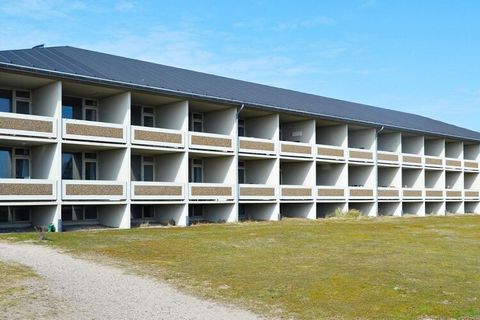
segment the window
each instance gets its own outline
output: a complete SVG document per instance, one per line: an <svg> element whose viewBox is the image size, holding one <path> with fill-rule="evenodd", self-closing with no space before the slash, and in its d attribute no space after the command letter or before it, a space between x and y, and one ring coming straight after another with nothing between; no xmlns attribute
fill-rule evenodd
<svg viewBox="0 0 480 320"><path fill-rule="evenodd" d="M141 126L142 124L142 107L138 105L132 105L131 108L131 123L132 125Z"/></svg>
<svg viewBox="0 0 480 320"><path fill-rule="evenodd" d="M132 205L131 208L131 219L150 219L155 217L155 207L151 205Z"/></svg>
<svg viewBox="0 0 480 320"><path fill-rule="evenodd" d="M29 179L30 177L30 151L29 149L19 148L14 148L14 166L15 178L18 179Z"/></svg>
<svg viewBox="0 0 480 320"><path fill-rule="evenodd" d="M238 122L238 136L245 136L245 120L241 119L239 119Z"/></svg>
<svg viewBox="0 0 480 320"><path fill-rule="evenodd" d="M5 223L9 223L10 221L9 212L9 208L7 207L0 207L0 224Z"/></svg>
<svg viewBox="0 0 480 320"><path fill-rule="evenodd" d="M62 220L65 221L72 221L73 219L73 207L69 205L67 206L62 206L62 211L61 216L62 214Z"/></svg>
<svg viewBox="0 0 480 320"><path fill-rule="evenodd" d="M152 206L143 206L143 218L154 218L155 214L155 208Z"/></svg>
<svg viewBox="0 0 480 320"><path fill-rule="evenodd" d="M143 156L142 158L143 162L142 171L143 169L142 176L142 181L154 181L154 157L152 156Z"/></svg>
<svg viewBox="0 0 480 320"><path fill-rule="evenodd" d="M240 184L244 184L246 179L245 178L245 163L244 161L240 161L238 164L238 183Z"/></svg>
<svg viewBox="0 0 480 320"><path fill-rule="evenodd" d="M96 206L84 206L84 220L97 220L98 218L98 211Z"/></svg>
<svg viewBox="0 0 480 320"><path fill-rule="evenodd" d="M239 204L238 207L238 215L239 219L246 219L247 217L246 211L246 207L245 204Z"/></svg>
<svg viewBox="0 0 480 320"><path fill-rule="evenodd" d="M191 116L191 131L198 132L203 132L203 114L201 113L192 113Z"/></svg>
<svg viewBox="0 0 480 320"><path fill-rule="evenodd" d="M85 99L84 102L84 112L83 119L89 121L97 121L97 110L98 104L96 100L89 99Z"/></svg>
<svg viewBox="0 0 480 320"><path fill-rule="evenodd" d="M70 205L66 206L62 206L62 221L77 221L98 220L98 208L95 206L75 206Z"/></svg>
<svg viewBox="0 0 480 320"><path fill-rule="evenodd" d="M202 218L204 214L204 209L203 205L198 205L190 205L189 208L189 217L192 218Z"/></svg>
<svg viewBox="0 0 480 320"><path fill-rule="evenodd" d="M30 208L26 207L15 207L13 210L14 223L15 222L29 222L30 220Z"/></svg>
<svg viewBox="0 0 480 320"><path fill-rule="evenodd" d="M203 160L199 159L192 159L191 162L192 163L191 168L191 172L190 181L196 183L202 183L203 181Z"/></svg>
<svg viewBox="0 0 480 320"><path fill-rule="evenodd" d="M83 103L83 99L74 97L63 96L62 99L62 117L66 119L83 119L82 110Z"/></svg>
<svg viewBox="0 0 480 320"><path fill-rule="evenodd" d="M143 107L142 112L143 112L142 117L142 125L146 127L154 127L155 120L154 109L150 107Z"/></svg>
<svg viewBox="0 0 480 320"><path fill-rule="evenodd" d="M63 154L62 155L62 179L71 180L73 179L73 154L69 153L65 153Z"/></svg>
<svg viewBox="0 0 480 320"><path fill-rule="evenodd" d="M10 113L11 112L12 104L12 91L10 90L6 90L0 89L0 112L6 112Z"/></svg>
<svg viewBox="0 0 480 320"><path fill-rule="evenodd" d="M11 178L11 156L10 149L8 148L0 148L0 178Z"/></svg>
<svg viewBox="0 0 480 320"><path fill-rule="evenodd" d="M143 212L142 206L138 205L132 205L131 208L131 219L141 219L142 217L142 210Z"/></svg>
<svg viewBox="0 0 480 320"><path fill-rule="evenodd" d="M15 113L24 114L31 114L31 101L30 92L28 91L15 90L15 106L14 111Z"/></svg>
<svg viewBox="0 0 480 320"><path fill-rule="evenodd" d="M97 154L95 153L84 153L84 180L97 180Z"/></svg>

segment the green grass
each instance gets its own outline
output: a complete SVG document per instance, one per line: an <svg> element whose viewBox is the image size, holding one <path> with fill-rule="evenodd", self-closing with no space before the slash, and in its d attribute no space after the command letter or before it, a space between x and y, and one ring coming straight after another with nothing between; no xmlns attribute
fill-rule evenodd
<svg viewBox="0 0 480 320"><path fill-rule="evenodd" d="M16 264L0 261L0 311L4 308L20 305L27 300L27 291L25 284L26 281L30 280L37 279L37 275L29 268Z"/></svg>
<svg viewBox="0 0 480 320"><path fill-rule="evenodd" d="M268 315L306 319L332 318L339 319L409 319L431 317L480 319L480 216L447 217L359 219L360 220L332 219L313 221L289 219L273 223L245 223L234 225L204 225L188 228L169 228L76 232L50 235L46 244L100 260L115 261L135 270L170 281L199 295L230 301ZM0 235L0 239L21 240L34 239L36 234Z"/></svg>

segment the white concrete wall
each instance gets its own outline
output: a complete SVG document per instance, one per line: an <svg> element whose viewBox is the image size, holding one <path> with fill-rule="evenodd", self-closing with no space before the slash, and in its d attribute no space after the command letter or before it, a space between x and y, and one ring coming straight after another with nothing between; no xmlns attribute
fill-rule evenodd
<svg viewBox="0 0 480 320"><path fill-rule="evenodd" d="M182 152L177 153L170 153L160 154L154 157L155 165L155 181L170 182L180 182L184 183L187 182L186 171L185 167L188 163L187 154Z"/></svg>
<svg viewBox="0 0 480 320"><path fill-rule="evenodd" d="M312 202L313 203L280 203L280 213L282 217L299 218L316 219L316 204Z"/></svg>
<svg viewBox="0 0 480 320"><path fill-rule="evenodd" d="M42 87L36 89L32 91L32 114L37 115L52 117L56 118L61 117L61 95L62 89L61 82L57 81Z"/></svg>
<svg viewBox="0 0 480 320"><path fill-rule="evenodd" d="M326 202L324 203L317 203L316 206L316 218L324 218L332 214L338 209L344 212L348 210L348 203L344 202Z"/></svg>
<svg viewBox="0 0 480 320"><path fill-rule="evenodd" d="M444 157L445 155L445 140L443 139L425 139L425 155L432 156L440 157Z"/></svg>
<svg viewBox="0 0 480 320"><path fill-rule="evenodd" d="M235 176L234 157L232 156L221 156L215 157L203 158L203 164L204 168L203 172L204 176L204 183L235 183L236 179Z"/></svg>
<svg viewBox="0 0 480 320"><path fill-rule="evenodd" d="M470 145L465 144L464 147L464 159L471 160L480 161L480 144L468 144Z"/></svg>
<svg viewBox="0 0 480 320"><path fill-rule="evenodd" d="M347 164L343 163L317 163L316 168L316 184L320 186L339 186L344 187L348 186L348 168Z"/></svg>
<svg viewBox="0 0 480 320"><path fill-rule="evenodd" d="M46 144L44 145L36 146L31 148L31 179L45 179L56 180L60 178L56 165L61 159L61 155L59 155L59 149L57 144Z"/></svg>
<svg viewBox="0 0 480 320"><path fill-rule="evenodd" d="M168 224L172 218L175 222L175 226L187 226L188 209L188 205L182 203L179 204L165 204L155 205L155 217L157 221L163 224Z"/></svg>
<svg viewBox="0 0 480 320"><path fill-rule="evenodd" d="M446 204L446 214L461 214L465 213L464 203L461 201L447 201Z"/></svg>
<svg viewBox="0 0 480 320"><path fill-rule="evenodd" d="M111 180L128 181L130 178L130 154L127 159L127 154L130 151L126 149L112 149L99 152L97 157L98 165L98 180Z"/></svg>
<svg viewBox="0 0 480 320"><path fill-rule="evenodd" d="M349 210L351 210L355 209L361 211L363 216L371 216L377 213L377 207L375 203L373 202L349 202L348 205Z"/></svg>
<svg viewBox="0 0 480 320"><path fill-rule="evenodd" d="M424 137L422 136L410 136L402 135L402 152L411 154L422 155L424 154Z"/></svg>
<svg viewBox="0 0 480 320"><path fill-rule="evenodd" d="M249 203L243 204L245 207L245 211L248 218L254 220L275 221L279 220L280 209L280 205L277 203Z"/></svg>
<svg viewBox="0 0 480 320"><path fill-rule="evenodd" d="M314 120L304 120L306 121L290 122L281 124L282 128L282 135L281 139L284 141L295 141L304 143L315 144L315 127L316 125Z"/></svg>
<svg viewBox="0 0 480 320"><path fill-rule="evenodd" d="M130 228L130 204L120 204L118 205L98 205L98 211L99 223L106 226L123 229L127 229Z"/></svg>
<svg viewBox="0 0 480 320"><path fill-rule="evenodd" d="M425 170L425 187L427 188L444 189L445 187L445 171L441 170Z"/></svg>
<svg viewBox="0 0 480 320"><path fill-rule="evenodd" d="M259 159L257 160L245 160L246 179L246 183L255 184L265 184L274 185L278 184L274 171L276 168L276 159Z"/></svg>
<svg viewBox="0 0 480 320"><path fill-rule="evenodd" d="M402 205L402 215L407 215L411 214L420 216L424 216L425 214L425 206L424 202L403 202Z"/></svg>
<svg viewBox="0 0 480 320"><path fill-rule="evenodd" d="M123 93L117 94L100 100L99 103L98 114L99 112L99 121L104 122L126 125L130 124L130 109L131 96L130 92L125 92Z"/></svg>
<svg viewBox="0 0 480 320"><path fill-rule="evenodd" d="M58 230L58 223L57 211L60 206L54 205L40 205L36 206L30 206L31 214L31 221L33 226L42 226L46 227L51 223L55 224L56 230Z"/></svg>
<svg viewBox="0 0 480 320"><path fill-rule="evenodd" d="M204 217L207 221L214 222L237 222L237 213L235 209L237 207L233 204L204 204Z"/></svg>
<svg viewBox="0 0 480 320"><path fill-rule="evenodd" d="M313 186L316 184L315 171L315 162L311 161L301 161L297 162L281 162L280 166L282 171L282 184L287 185L300 185Z"/></svg>
<svg viewBox="0 0 480 320"><path fill-rule="evenodd" d="M480 213L480 201L474 201L470 202L465 202L464 207L465 213L476 213L476 214Z"/></svg>
<svg viewBox="0 0 480 320"><path fill-rule="evenodd" d="M400 188L402 185L402 180L401 169L398 167L379 167L378 170L378 186L381 187L391 187Z"/></svg>
<svg viewBox="0 0 480 320"><path fill-rule="evenodd" d="M182 101L174 103L155 107L155 126L161 128L171 129L176 130L187 131L188 127L188 101Z"/></svg>
<svg viewBox="0 0 480 320"><path fill-rule="evenodd" d="M236 116L237 108L228 108L226 109L207 112L204 113L204 131L210 133L214 133L228 135L232 135L235 133L236 123Z"/></svg>
<svg viewBox="0 0 480 320"><path fill-rule="evenodd" d="M259 117L249 118L245 120L245 136L249 137L253 137L274 140L278 140L278 117L277 113L272 115L263 116Z"/></svg>
<svg viewBox="0 0 480 320"><path fill-rule="evenodd" d="M464 173L464 187L465 189L480 190L480 175L477 173Z"/></svg>
<svg viewBox="0 0 480 320"><path fill-rule="evenodd" d="M445 147L445 157L450 158L463 159L463 143L461 142L446 142Z"/></svg>
<svg viewBox="0 0 480 320"><path fill-rule="evenodd" d="M424 170L422 169L409 169L403 168L402 171L402 187L411 188L423 188L424 186Z"/></svg>
<svg viewBox="0 0 480 320"><path fill-rule="evenodd" d="M348 166L348 183L350 186L355 185L362 185L366 187L374 187L375 183L374 178L375 178L374 171L375 166L366 166L361 165L357 166Z"/></svg>
<svg viewBox="0 0 480 320"><path fill-rule="evenodd" d="M425 202L425 214L428 215L444 215L445 213L445 202L443 201L440 201L436 202Z"/></svg>
<svg viewBox="0 0 480 320"><path fill-rule="evenodd" d="M378 135L378 150L392 152L398 153L401 152L401 134L398 132L393 132L383 133L383 132Z"/></svg>
<svg viewBox="0 0 480 320"><path fill-rule="evenodd" d="M346 148L348 145L348 125L333 125L331 126L318 126L316 129L316 143L319 144L337 146Z"/></svg>
<svg viewBox="0 0 480 320"><path fill-rule="evenodd" d="M349 129L348 134L348 146L352 148L357 148L369 150L373 149L375 145L375 141L376 131L374 128L369 128L365 129Z"/></svg>
<svg viewBox="0 0 480 320"><path fill-rule="evenodd" d="M449 189L463 189L464 185L463 176L462 172L458 171L447 171L446 174L446 188Z"/></svg>
<svg viewBox="0 0 480 320"><path fill-rule="evenodd" d="M379 202L378 205L378 216L401 216L402 211L402 207L401 202Z"/></svg>

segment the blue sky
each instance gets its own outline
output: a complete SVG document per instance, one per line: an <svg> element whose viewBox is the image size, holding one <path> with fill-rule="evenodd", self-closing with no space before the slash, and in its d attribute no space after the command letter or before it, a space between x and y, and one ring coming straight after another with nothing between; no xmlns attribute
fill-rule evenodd
<svg viewBox="0 0 480 320"><path fill-rule="evenodd" d="M27 48L44 42L46 46L69 45L272 85L347 100L415 113L480 131L480 18L480 1L405 1L356 0L332 1L148 1L123 0L118 1L8 0L0 2L0 49Z"/></svg>

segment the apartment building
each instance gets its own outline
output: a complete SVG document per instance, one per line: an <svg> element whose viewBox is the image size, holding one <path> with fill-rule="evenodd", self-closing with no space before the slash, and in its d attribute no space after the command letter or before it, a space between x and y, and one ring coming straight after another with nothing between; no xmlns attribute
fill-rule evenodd
<svg viewBox="0 0 480 320"><path fill-rule="evenodd" d="M416 115L317 96L70 47L54 47L0 51L0 229L28 227L53 223L59 231L95 225L126 228L147 222L185 226L197 221L234 222L244 219L275 220L286 217L320 218L337 209L360 209L364 215L435 215L480 213L480 133Z"/></svg>

